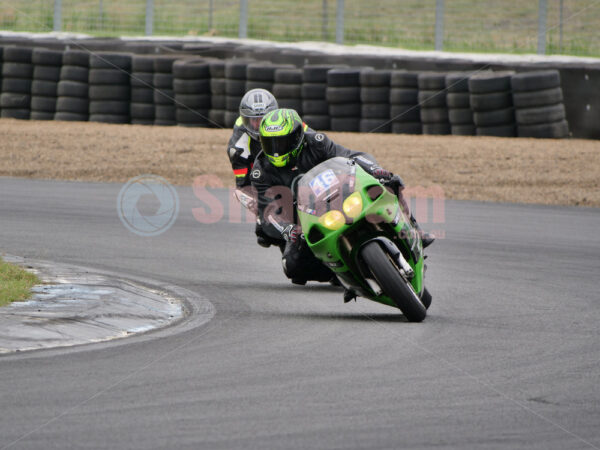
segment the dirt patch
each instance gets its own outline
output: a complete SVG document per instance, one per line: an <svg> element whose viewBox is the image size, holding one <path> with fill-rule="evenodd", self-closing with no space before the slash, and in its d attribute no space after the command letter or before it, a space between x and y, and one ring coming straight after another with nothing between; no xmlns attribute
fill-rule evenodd
<svg viewBox="0 0 600 450"><path fill-rule="evenodd" d="M340 133L330 132L328 136L347 147L372 153L382 166L401 175L409 187L441 187L445 198L491 201L600 207L600 142L589 140L548 140L475 137ZM124 182L133 177L148 173L157 174L178 185L191 185L196 176L214 174L227 186L233 186L233 178L225 150L231 130L222 130L176 127L162 127L85 123L24 121L1 119L0 124L0 176L89 181Z"/></svg>

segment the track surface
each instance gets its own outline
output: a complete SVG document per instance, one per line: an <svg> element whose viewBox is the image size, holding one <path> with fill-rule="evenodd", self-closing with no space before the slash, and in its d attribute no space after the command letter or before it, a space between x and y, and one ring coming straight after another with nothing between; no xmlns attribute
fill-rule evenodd
<svg viewBox="0 0 600 450"><path fill-rule="evenodd" d="M190 210L203 205L188 188L180 188L181 206L179 218L171 230L156 238L141 238L127 231L116 216L116 197L122 185L35 181L0 178L0 248L7 253L114 270L170 282L211 299L218 313L208 325L191 329L174 327L154 339L0 357L0 448L142 448L257 448L511 448L568 449L600 447L600 297L597 278L600 271L600 210L456 202L446 202L446 237L431 247L427 280L434 302L423 324L408 324L395 310L363 300L344 305L339 290L325 285L292 286L282 275L277 250L259 248L253 241L252 225L231 223L225 218L217 224L200 224Z"/></svg>

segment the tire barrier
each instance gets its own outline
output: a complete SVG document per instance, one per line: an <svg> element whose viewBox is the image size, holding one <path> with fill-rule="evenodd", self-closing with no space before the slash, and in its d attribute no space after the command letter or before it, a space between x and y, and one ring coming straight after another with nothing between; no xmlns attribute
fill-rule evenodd
<svg viewBox="0 0 600 450"><path fill-rule="evenodd" d="M470 73L451 73L446 76L446 101L448 109L448 114L451 130L451 134L456 135L475 135L475 126L473 120L473 112L470 106L470 98L468 83Z"/></svg>
<svg viewBox="0 0 600 450"><path fill-rule="evenodd" d="M2 77L2 92L0 95L0 117L28 120L30 116L31 92L33 72L32 55L33 49L24 47L9 47L4 47L3 54Z"/></svg>
<svg viewBox="0 0 600 450"><path fill-rule="evenodd" d="M327 79L326 98L330 119L330 127L332 131L341 131L348 132L359 131L361 116L361 105L360 96L361 92L360 83L360 75L362 70L359 68L340 68L338 69L332 69L327 72Z"/></svg>
<svg viewBox="0 0 600 450"><path fill-rule="evenodd" d="M31 93L31 113L30 118L33 120L54 120L54 116L56 111L58 85L62 65L63 51L50 50L43 48L34 48L32 55L32 62L34 66Z"/></svg>
<svg viewBox="0 0 600 450"><path fill-rule="evenodd" d="M476 134L481 136L514 137L516 133L514 110L512 102L511 81L514 72L481 72L470 77L468 82L470 94L470 102L473 113L473 118L476 128Z"/></svg>
<svg viewBox="0 0 600 450"><path fill-rule="evenodd" d="M134 55L132 58L132 68L130 84L131 84L131 92L130 115L132 124L147 125L153 125L155 120L154 89L154 57L146 55Z"/></svg>
<svg viewBox="0 0 600 450"><path fill-rule="evenodd" d="M288 108L295 109L303 117L302 100L302 85L303 73L302 69L292 68L279 68L275 71L275 75L272 93L278 101L278 105L283 108Z"/></svg>
<svg viewBox="0 0 600 450"><path fill-rule="evenodd" d="M275 74L278 69L294 69L293 65L272 64L263 62L258 62L256 63L252 63L247 66L246 81L246 91L259 88L265 89L272 93L273 87L275 80Z"/></svg>
<svg viewBox="0 0 600 450"><path fill-rule="evenodd" d="M173 85L176 107L176 118L179 125L199 127L210 127L209 114L211 106L210 67L206 60L202 59L192 59L188 60L177 60L173 65Z"/></svg>
<svg viewBox="0 0 600 450"><path fill-rule="evenodd" d="M243 47L231 47L226 55L231 59L218 59L219 53L211 50L209 58L204 47L200 56L181 52L183 47L173 47L174 55L152 54L164 49L153 44L133 46L106 46L102 41L89 41L98 49L127 49L146 52L141 54L102 51L94 52L18 45L0 46L0 116L24 119L86 120L113 123L232 127L238 117L239 101L248 88L265 88L273 92L281 107L297 109L307 124L316 130L439 134L509 136L548 138L562 138L570 135L561 71L539 70L517 73L512 71L458 72L425 72L355 67L335 64L341 58L331 58L332 64L305 64L301 68L286 63L282 53L278 59L269 52L253 52ZM276 63L235 56L248 55L284 62ZM306 54L301 62L314 60L312 54ZM349 60L357 65L361 59Z"/></svg>
<svg viewBox="0 0 600 450"><path fill-rule="evenodd" d="M423 134L436 135L447 135L451 133L446 96L446 74L438 72L432 72L428 73L421 73L418 77L418 101L421 108L420 115L422 124Z"/></svg>
<svg viewBox="0 0 600 450"><path fill-rule="evenodd" d="M360 73L360 84L361 118L359 128L359 132L366 132L389 133L391 130L390 113L390 86L391 70L365 70Z"/></svg>
<svg viewBox="0 0 600 450"><path fill-rule="evenodd" d="M118 124L130 123L130 78L132 55L125 53L98 52L90 55L89 66L89 89L88 93L89 99L89 121Z"/></svg>
<svg viewBox="0 0 600 450"><path fill-rule="evenodd" d="M225 84L226 100L225 127L232 128L239 116L239 105L242 98L246 91L246 77L248 64L255 62L242 59L229 60L225 65Z"/></svg>
<svg viewBox="0 0 600 450"><path fill-rule="evenodd" d="M390 76L390 108L391 132L397 134L422 134L422 125L420 117L420 108L418 100L418 73L414 72L398 71L393 71Z"/></svg>
<svg viewBox="0 0 600 450"><path fill-rule="evenodd" d="M326 99L327 87L327 73L335 67L331 65L306 65L303 67L302 96L302 108L304 115L303 119L310 127L316 130L329 130L331 126L328 103Z"/></svg>
<svg viewBox="0 0 600 450"><path fill-rule="evenodd" d="M569 130L565 112L559 72L555 70L528 72L514 75L511 80L512 93L518 133L518 137L553 138L563 138L568 136Z"/></svg>
<svg viewBox="0 0 600 450"><path fill-rule="evenodd" d="M54 120L71 121L87 121L89 118L89 86L88 82L89 74L89 53L84 51L72 50L68 50L64 52L62 60L63 64L60 71L60 79L57 89L57 94L56 111L54 115Z"/></svg>
<svg viewBox="0 0 600 450"><path fill-rule="evenodd" d="M211 103L211 108L209 112L209 119L214 126L221 127L225 127L226 101L226 87L225 64L224 60L210 60L209 64Z"/></svg>
<svg viewBox="0 0 600 450"><path fill-rule="evenodd" d="M171 126L177 125L176 115L175 96L173 85L173 64L182 57L168 56L159 56L154 59L153 64L154 73L153 76L153 83L154 89L153 93L154 109L154 125Z"/></svg>

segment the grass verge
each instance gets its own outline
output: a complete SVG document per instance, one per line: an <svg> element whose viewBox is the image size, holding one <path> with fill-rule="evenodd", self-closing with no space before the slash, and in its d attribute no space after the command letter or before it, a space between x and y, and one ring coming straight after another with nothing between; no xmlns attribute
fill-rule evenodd
<svg viewBox="0 0 600 450"><path fill-rule="evenodd" d="M15 301L21 301L27 299L31 294L31 288L36 284L41 283L37 276L18 267L7 263L0 258L0 307Z"/></svg>

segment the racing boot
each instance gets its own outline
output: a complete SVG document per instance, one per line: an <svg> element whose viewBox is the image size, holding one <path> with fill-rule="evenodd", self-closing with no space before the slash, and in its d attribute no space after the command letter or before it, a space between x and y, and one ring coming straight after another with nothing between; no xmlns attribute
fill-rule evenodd
<svg viewBox="0 0 600 450"><path fill-rule="evenodd" d="M332 271L321 263L312 253L304 241L300 242L296 242L288 241L282 256L282 265L284 273L294 284L304 285L308 281L329 282L335 276Z"/></svg>
<svg viewBox="0 0 600 450"><path fill-rule="evenodd" d="M412 225L416 229L420 236L422 241L423 248L427 247L433 243L435 239L435 235L431 233L425 232L420 226L416 220L411 211L410 216L410 220ZM403 189L404 189L403 184L400 184L396 191L400 206L404 213L408 213L410 210L407 202L402 193Z"/></svg>
<svg viewBox="0 0 600 450"><path fill-rule="evenodd" d="M411 223L415 229L416 229L420 236L422 241L423 248L425 248L432 244L435 240L435 235L431 233L427 232L424 231L420 226L412 214L411 213L410 218Z"/></svg>

